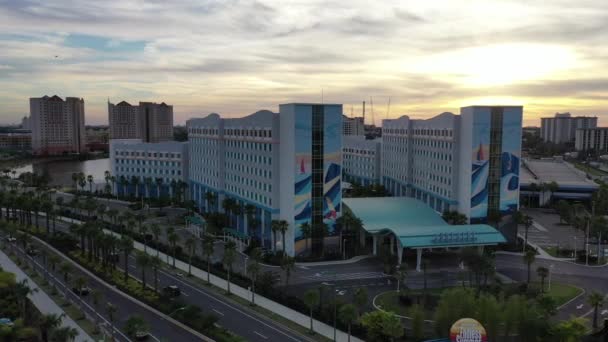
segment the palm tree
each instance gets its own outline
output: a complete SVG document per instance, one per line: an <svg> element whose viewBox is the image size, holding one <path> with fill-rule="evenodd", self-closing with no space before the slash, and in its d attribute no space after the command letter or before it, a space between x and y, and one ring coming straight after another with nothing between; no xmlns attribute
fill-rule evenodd
<svg viewBox="0 0 608 342"><path fill-rule="evenodd" d="M212 192L206 192L205 194L205 198L207 202L207 210L210 211L212 206L217 212L217 209L215 209L215 206L217 198L215 194Z"/></svg>
<svg viewBox="0 0 608 342"><path fill-rule="evenodd" d="M280 221L278 220L272 220L271 223L271 228L273 235L273 250L276 254L276 246L277 240L276 235L277 233L280 229Z"/></svg>
<svg viewBox="0 0 608 342"><path fill-rule="evenodd" d="M227 268L227 293L231 295L230 288L230 277L232 270L233 264L235 260L236 256L236 245L234 241L229 241L225 244L224 251L223 259L223 263Z"/></svg>
<svg viewBox="0 0 608 342"><path fill-rule="evenodd" d="M177 243L179 240L179 235L177 235L174 231L168 234L168 240L171 246L173 257L173 263L172 267L175 268L176 259Z"/></svg>
<svg viewBox="0 0 608 342"><path fill-rule="evenodd" d="M144 246L144 253L147 253L147 248L148 232L149 228L148 225L141 225L139 228L139 232L142 237Z"/></svg>
<svg viewBox="0 0 608 342"><path fill-rule="evenodd" d="M151 197L151 189L153 181L151 177L145 177L144 179L144 183L146 190L146 197L149 198Z"/></svg>
<svg viewBox="0 0 608 342"><path fill-rule="evenodd" d="M550 192L550 197L549 202L552 202L553 198L553 194L559 190L559 186L557 182L553 181L552 181L546 185L546 189Z"/></svg>
<svg viewBox="0 0 608 342"><path fill-rule="evenodd" d="M73 342L78 335L78 331L74 328L68 326L64 326L66 327L57 328L52 331L51 336L51 341L54 342Z"/></svg>
<svg viewBox="0 0 608 342"><path fill-rule="evenodd" d="M96 312L100 311L99 310L99 305L102 297L102 293L98 290L92 289L91 294L92 303ZM95 314L95 327L94 331L98 333L98 327L99 323L97 314Z"/></svg>
<svg viewBox="0 0 608 342"><path fill-rule="evenodd" d="M285 275L285 289L287 289L289 282L290 277L292 272L295 271L295 258L291 257L287 255L283 255L283 257L281 260L281 269L284 271Z"/></svg>
<svg viewBox="0 0 608 342"><path fill-rule="evenodd" d="M309 309L310 311L310 334L314 333L313 324L313 310L319 303L320 298L319 293L316 289L310 289L305 292L304 297L304 302Z"/></svg>
<svg viewBox="0 0 608 342"><path fill-rule="evenodd" d="M251 258L249 263L247 266L247 272L250 277L251 283L251 287L252 297L251 304L255 306L255 284L258 275L260 271L260 261L262 257L262 253L260 247L254 248L251 252L250 256Z"/></svg>
<svg viewBox="0 0 608 342"><path fill-rule="evenodd" d="M157 186L157 198L161 199L160 198L161 196L161 192L162 186L164 181L163 178L156 178L155 182Z"/></svg>
<svg viewBox="0 0 608 342"><path fill-rule="evenodd" d="M22 280L23 281L17 282L14 286L14 292L15 296L18 300L19 307L21 316L26 322L28 319L27 312L28 314L27 306L29 301L27 297L37 292L39 289L33 289L29 287L27 278Z"/></svg>
<svg viewBox="0 0 608 342"><path fill-rule="evenodd" d="M536 250L532 249L525 251L523 258L527 266L527 284L529 284L531 279L531 267L532 263L534 263L536 256Z"/></svg>
<svg viewBox="0 0 608 342"><path fill-rule="evenodd" d="M71 178L74 184L74 188L76 191L77 193L78 187L78 182L79 178L78 173L72 173Z"/></svg>
<svg viewBox="0 0 608 342"><path fill-rule="evenodd" d="M128 236L124 235L120 238L120 249L123 251L124 255L124 282L127 283L129 274L128 267L128 262L130 253L132 252L134 248L134 244L132 239Z"/></svg>
<svg viewBox="0 0 608 342"><path fill-rule="evenodd" d="M142 287L145 292L146 286L146 280L145 273L146 267L148 267L151 263L149 254L144 253L137 253L136 260L136 264L141 268L142 276Z"/></svg>
<svg viewBox="0 0 608 342"><path fill-rule="evenodd" d="M279 231L281 232L282 238L282 248L283 252L285 252L286 246L286 238L285 234L287 231L289 226L288 222L284 220L280 220L279 223Z"/></svg>
<svg viewBox="0 0 608 342"><path fill-rule="evenodd" d="M117 310L116 306L109 302L106 305L106 311L108 315L110 323L111 337L111 341L115 341L114 337L115 333L114 322L114 314L115 314Z"/></svg>
<svg viewBox="0 0 608 342"><path fill-rule="evenodd" d="M161 229L158 224L154 223L152 223L150 228L151 232L154 237L154 240L157 252L156 256L158 257L159 255L159 238L161 233Z"/></svg>
<svg viewBox="0 0 608 342"><path fill-rule="evenodd" d="M131 184L135 186L134 187L135 197L138 198L140 197L139 186L140 180L138 176L133 175L131 178Z"/></svg>
<svg viewBox="0 0 608 342"><path fill-rule="evenodd" d="M300 225L300 229L302 233L302 236L305 241L305 248L308 253L309 245L309 239L311 236L312 231L309 221L305 222Z"/></svg>
<svg viewBox="0 0 608 342"><path fill-rule="evenodd" d="M185 242L185 246L189 253L188 272L188 276L192 276L191 270L192 258L193 256L196 252L196 242L194 238L190 236Z"/></svg>
<svg viewBox="0 0 608 342"><path fill-rule="evenodd" d="M162 263L161 259L157 256L155 256L150 258L150 265L153 269L154 273L154 288L155 292L158 292L158 270L162 264Z"/></svg>
<svg viewBox="0 0 608 342"><path fill-rule="evenodd" d="M246 221L247 233L248 231L249 235L253 235L249 233L251 222L254 218L254 216L256 212L256 207L250 204L246 204L243 209L243 211L246 217Z"/></svg>
<svg viewBox="0 0 608 342"><path fill-rule="evenodd" d="M544 292L544 282L549 273L549 269L543 266L539 266L537 269L537 274L541 279L541 292Z"/></svg>
<svg viewBox="0 0 608 342"><path fill-rule="evenodd" d="M357 319L357 311L356 307L352 304L348 304L341 306L338 315L339 318L342 323L347 325L348 327L348 342L350 342L351 330L351 326L353 322Z"/></svg>
<svg viewBox="0 0 608 342"><path fill-rule="evenodd" d="M397 292L400 292L400 286L402 282L405 286L405 282L407 274L407 265L403 262L397 269L395 275L397 279Z"/></svg>
<svg viewBox="0 0 608 342"><path fill-rule="evenodd" d="M210 235L205 235L202 240L202 251L206 259L207 263L207 283L210 283L210 276L211 256L213 255L214 251L214 238Z"/></svg>
<svg viewBox="0 0 608 342"><path fill-rule="evenodd" d="M65 262L61 264L59 268L60 271L63 275L64 282L67 284L69 281L69 276L72 270L71 265L66 262Z"/></svg>
<svg viewBox="0 0 608 342"><path fill-rule="evenodd" d="M600 307L603 306L605 300L603 295L597 292L592 292L587 299L588 303L594 308L593 325L593 328L596 329L598 328L598 312Z"/></svg>
<svg viewBox="0 0 608 342"><path fill-rule="evenodd" d="M524 244L523 251L525 252L527 247L528 237L529 228L533 225L533 220L530 216L526 215L525 214L522 218L521 224L522 223L523 223L525 228L524 240Z"/></svg>
<svg viewBox="0 0 608 342"><path fill-rule="evenodd" d="M87 181L89 185L89 192L91 193L93 192L92 189L93 182L94 180L92 175L88 175L87 177Z"/></svg>

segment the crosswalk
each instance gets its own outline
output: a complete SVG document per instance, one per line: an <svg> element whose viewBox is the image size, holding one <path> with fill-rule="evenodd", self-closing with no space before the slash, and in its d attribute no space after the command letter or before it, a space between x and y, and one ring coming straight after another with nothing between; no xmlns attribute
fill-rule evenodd
<svg viewBox="0 0 608 342"><path fill-rule="evenodd" d="M355 273L336 273L335 275L330 273L317 273L310 275L306 276L302 276L301 278L314 281L342 281L347 280L370 279L384 278L391 277L381 272L359 272Z"/></svg>

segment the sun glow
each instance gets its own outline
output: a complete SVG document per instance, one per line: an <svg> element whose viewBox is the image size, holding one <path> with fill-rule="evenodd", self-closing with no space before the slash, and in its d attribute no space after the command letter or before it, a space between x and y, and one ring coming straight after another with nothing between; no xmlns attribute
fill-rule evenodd
<svg viewBox="0 0 608 342"><path fill-rule="evenodd" d="M510 84L525 81L552 78L576 65L577 57L573 51L565 47L554 45L530 44L500 44L474 48L470 48L431 56L421 63L419 70L435 74L442 74L457 82L461 82L467 86L489 86Z"/></svg>

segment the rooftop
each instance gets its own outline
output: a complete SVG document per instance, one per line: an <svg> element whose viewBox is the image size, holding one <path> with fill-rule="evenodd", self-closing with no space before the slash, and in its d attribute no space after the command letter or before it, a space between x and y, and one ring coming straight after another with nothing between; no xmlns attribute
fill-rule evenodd
<svg viewBox="0 0 608 342"><path fill-rule="evenodd" d="M528 186L533 183L537 184L555 182L562 188L578 189L595 189L599 188L598 184L586 178L585 174L577 169L569 163L559 160L549 159L551 160L541 159L523 159L523 164L520 170L520 185L524 186Z"/></svg>
<svg viewBox="0 0 608 342"><path fill-rule="evenodd" d="M450 225L444 221L440 215L424 203L416 199L404 197L377 197L373 198L343 198L343 203L362 221L363 227L366 231L372 234L391 232L400 240L402 246L406 248L466 246L493 245L506 242L502 234L492 227L484 224L466 225Z"/></svg>

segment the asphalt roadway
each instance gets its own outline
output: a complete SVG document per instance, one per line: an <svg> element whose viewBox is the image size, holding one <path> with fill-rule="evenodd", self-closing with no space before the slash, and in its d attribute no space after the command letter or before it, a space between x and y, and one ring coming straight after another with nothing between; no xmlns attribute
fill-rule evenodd
<svg viewBox="0 0 608 342"><path fill-rule="evenodd" d="M218 317L218 324L249 341L314 341L309 337L301 334L271 320L243 305L231 301L203 286L198 285L184 277L178 277L172 272L165 269L158 272L159 288L170 285L177 285L182 291L182 301L199 306L203 313L214 314ZM129 261L129 274L141 281L141 270L136 266L134 255L131 255ZM153 284L153 269L146 269L146 278L150 284ZM63 223L57 223L58 230L67 231L67 226ZM124 265L123 256L120 252L120 261L117 265ZM168 339L172 341L189 341L182 339ZM159 324L169 326L166 322ZM175 331L175 327L170 327Z"/></svg>

